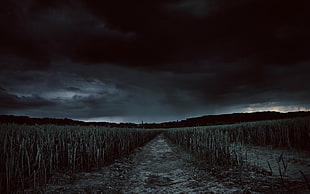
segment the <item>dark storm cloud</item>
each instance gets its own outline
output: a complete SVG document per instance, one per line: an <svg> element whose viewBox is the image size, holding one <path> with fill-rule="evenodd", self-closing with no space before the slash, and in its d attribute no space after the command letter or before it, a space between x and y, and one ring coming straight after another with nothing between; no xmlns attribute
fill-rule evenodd
<svg viewBox="0 0 310 194"><path fill-rule="evenodd" d="M4 71L1 75L2 91L4 91L7 99L8 92L10 92L11 105L16 103L15 107L1 109L3 114L23 114L35 116L43 116L76 118L80 119L101 118L109 120L142 122L141 120L148 122L179 119L206 114L223 113L229 111L243 111L248 107L259 107L263 105L269 107L283 104L299 106L303 107L309 103L310 92L304 82L309 82L307 63L294 70L289 67L267 72L262 80L250 79L245 70L238 68L233 64L226 65L225 68L218 69L216 65L206 67L208 71L196 73L174 72L149 72L106 64L101 66L77 64L65 60L66 67L58 61L59 66L53 65L51 72L33 71L24 71L9 73ZM20 98L37 96L37 98L51 103L43 107L29 103L26 107L16 100L18 95ZM277 77L285 77L285 79L273 79Z"/></svg>
<svg viewBox="0 0 310 194"><path fill-rule="evenodd" d="M36 62L42 66L48 66L49 61L54 57L65 56L77 57L79 50L83 49L84 53L83 58L87 59L91 57L86 56L88 50L87 45L90 42L98 45L97 49L110 50L109 46L119 42L121 43L126 39L132 35L132 33L123 33L105 26L103 22L84 9L78 1L74 2L70 1L56 2L29 1L25 2L16 0L17 1L9 1L4 4L1 21L2 26L1 37L1 44L0 49L2 54L10 54ZM93 45L92 51L96 52L96 45Z"/></svg>
<svg viewBox="0 0 310 194"><path fill-rule="evenodd" d="M228 1L210 1L210 6L214 9L208 14L199 16L180 10L170 10L165 6L169 3L184 5L184 1L177 1L165 2L160 1L153 3L136 1L126 3L121 7L118 2L99 3L98 1L87 1L87 8L98 17L108 22L113 27L118 27L121 31L128 32L135 32L136 35L135 40L128 45L119 44L120 49L116 56L112 56L117 52L112 51L112 55L107 54L104 58L115 57L120 61L143 65L148 64L157 64L175 63L194 60L215 59L219 61L233 61L245 58L253 59L253 61L266 64L289 64L298 62L309 58L307 51L309 47L309 29L306 18L309 15L306 9L306 1L291 2L273 1L254 1L254 0L241 3L232 3ZM187 7L185 2L185 8L198 7L199 3L196 5L192 1ZM209 12L207 5L206 12Z"/></svg>
<svg viewBox="0 0 310 194"><path fill-rule="evenodd" d="M0 106L1 108L0 113L6 113L7 110L17 110L31 108L42 108L53 105L53 103L44 99L39 96L34 95L30 96L24 96L20 97L16 95L14 95L7 93L5 89L1 88L0 91Z"/></svg>
<svg viewBox="0 0 310 194"><path fill-rule="evenodd" d="M304 0L293 1L265 0L242 0L238 1L220 0L161 0L149 2L140 0L129 1L69 0L58 1L20 0L3 0L0 7L0 59L1 113L75 118L110 117L130 117L138 121L142 119L150 121L177 119L204 114L223 113L231 111L258 110L260 106L265 107L310 107L310 91L306 83L310 83L309 74L310 55L308 54L310 42L310 28L308 24L309 13L307 9L309 3Z"/></svg>
<svg viewBox="0 0 310 194"><path fill-rule="evenodd" d="M78 88L74 87L67 87L66 89L69 91L82 91Z"/></svg>
<svg viewBox="0 0 310 194"><path fill-rule="evenodd" d="M235 61L240 59L247 58L259 64L292 64L309 59L308 53L310 40L308 35L310 31L307 21L309 15L306 9L308 2L302 0L293 2L285 1L260 1L256 0L232 2L227 0L191 1L184 0L158 1L148 2L139 0L131 1L101 1L95 0L81 1L38 1L34 0L25 2L16 0L14 1L6 1L3 6L2 21L4 29L1 49L7 53L13 53L23 57L44 60L63 55L69 57L73 60L89 63L96 63L111 62L120 64L136 66L155 66L188 62L195 66L197 61L210 60L221 61Z"/></svg>
<svg viewBox="0 0 310 194"><path fill-rule="evenodd" d="M25 97L30 96L37 96L48 100L57 103L66 103L71 100L76 101L74 100L89 103L94 99L101 99L102 103L110 99L110 101L114 101L110 98L116 99L120 98L123 94L115 87L113 83L106 83L100 80L93 78L82 77L74 73L70 72L55 72L29 71L17 71L3 70L0 74L0 81L3 86L1 89L1 91L9 93L15 96ZM102 99L107 98L106 100Z"/></svg>

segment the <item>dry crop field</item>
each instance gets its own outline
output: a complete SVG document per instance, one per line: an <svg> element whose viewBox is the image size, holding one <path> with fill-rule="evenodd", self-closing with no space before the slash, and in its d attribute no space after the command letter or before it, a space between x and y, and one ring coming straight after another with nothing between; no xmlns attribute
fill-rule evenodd
<svg viewBox="0 0 310 194"><path fill-rule="evenodd" d="M184 182L193 181L189 171L184 170L179 174L187 174L188 180L184 179L174 171L168 173L169 169L178 165L182 168L188 166L186 162L182 162L169 147L166 141L188 153L194 158L205 161L207 165L224 167L221 169L231 169L231 167L242 167L256 164L258 168L263 168L265 163L265 170L268 176L278 177L281 182L279 187L283 187L285 192L309 190L310 162L310 117L300 118L241 123L237 124L199 127L164 129L131 129L109 128L90 126L85 127L80 126L32 125L0 124L0 163L2 167L0 171L1 193L8 193L25 190L29 188L35 189L48 183L55 173L67 173L89 172L111 164L117 159L144 145L157 136L157 143L152 143L139 155L141 163L135 162L131 164L118 164L118 166L128 166L135 164L132 168L136 174L123 172L124 182L130 180L134 182L127 189L135 183L146 185L144 181L151 180L147 184L154 184L147 188L140 189L152 192L159 188L163 190L163 182L174 184L176 189L189 188ZM206 188L209 183L207 179L200 177L198 182L205 181ZM175 161L173 166L168 166L169 159ZM160 180L160 187L153 187ZM131 180L138 176L142 180ZM249 191L240 189L234 191ZM144 169L143 174L138 170ZM147 167L148 162L152 167ZM271 189L267 187L264 191ZM160 172L164 176L159 176ZM116 178L116 183L120 178ZM107 188L99 188L104 190Z"/></svg>
<svg viewBox="0 0 310 194"><path fill-rule="evenodd" d="M310 178L310 117L287 119L253 122L248 122L237 124L200 127L182 128L172 129L163 134L172 142L180 146L181 148L194 155L197 159L207 161L208 164L219 165L228 168L232 166L246 166L251 165L266 170L268 175L278 176L281 181L281 187L287 187L285 191L290 192L294 192L294 186L288 184L290 180L293 183L304 184L300 187L306 187L309 192L310 188L309 182Z"/></svg>
<svg viewBox="0 0 310 194"><path fill-rule="evenodd" d="M266 121L250 122L228 125L222 125L202 127L182 128L168 130L165 134L172 142L177 144L199 157L204 159L212 163L224 165L235 164L239 164L240 159L235 153L234 144L264 146L271 146L275 148L284 148L310 151L310 117L304 118L289 119Z"/></svg>
<svg viewBox="0 0 310 194"><path fill-rule="evenodd" d="M56 172L62 172L71 173L93 169L111 163L114 159L131 151L135 148L141 146L156 136L160 132L157 130L131 129L119 129L99 127L66 126L46 125L31 125L33 126L10 124L1 124L0 127L0 165L2 166L0 173L1 193L13 192L17 189L26 189L29 187L34 187L47 183L50 177Z"/></svg>

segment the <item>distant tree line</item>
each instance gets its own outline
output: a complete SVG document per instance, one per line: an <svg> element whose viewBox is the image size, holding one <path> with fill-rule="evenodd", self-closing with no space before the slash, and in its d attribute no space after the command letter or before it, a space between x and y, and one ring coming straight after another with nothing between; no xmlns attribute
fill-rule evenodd
<svg viewBox="0 0 310 194"><path fill-rule="evenodd" d="M176 128L183 127L204 126L215 125L230 124L255 121L268 120L284 119L288 118L305 117L310 116L310 111L304 111L283 113L270 111L265 112L247 113L239 113L216 115L210 115L192 118L188 118L184 120L159 123L143 123L139 124L131 123L121 123L99 122L88 122L78 121L66 118L62 119L48 118L31 118L27 116L0 115L0 123L11 123L31 125L53 124L58 125L70 125L93 126L118 127L119 128Z"/></svg>

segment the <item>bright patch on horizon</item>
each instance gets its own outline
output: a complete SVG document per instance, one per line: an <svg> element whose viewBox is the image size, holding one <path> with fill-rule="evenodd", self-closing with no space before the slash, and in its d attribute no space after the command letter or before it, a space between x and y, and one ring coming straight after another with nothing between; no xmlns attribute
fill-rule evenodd
<svg viewBox="0 0 310 194"><path fill-rule="evenodd" d="M94 118L82 119L78 119L85 122L105 122L118 123L122 123L129 122L123 119L125 118L118 116L112 116L110 117L98 117Z"/></svg>
<svg viewBox="0 0 310 194"><path fill-rule="evenodd" d="M310 108L306 107L299 106L295 105L291 105L287 106L276 105L276 103L272 103L270 104L265 105L257 104L252 104L248 107L243 109L245 110L241 111L244 112L249 113L254 112L258 112L271 111L282 112L286 113L287 112L304 111L310 111Z"/></svg>

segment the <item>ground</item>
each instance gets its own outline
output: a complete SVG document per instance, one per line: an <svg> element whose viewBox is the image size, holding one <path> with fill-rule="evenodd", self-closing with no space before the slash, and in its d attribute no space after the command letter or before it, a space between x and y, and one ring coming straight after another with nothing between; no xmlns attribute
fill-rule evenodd
<svg viewBox="0 0 310 194"><path fill-rule="evenodd" d="M277 165L276 160L268 157L279 157L279 150L273 150L254 147L243 147L246 149L248 164L241 167L228 167L212 166L200 161L195 160L191 155L183 151L175 145L171 144L163 135L159 135L143 147L138 148L131 154L118 160L114 163L99 170L68 175L62 174L57 174L52 177L49 184L41 190L45 193L281 193L308 193L305 183L300 173L294 174L295 170L287 171L283 180L276 172ZM301 169L307 176L310 171L309 162L309 155L301 154L297 157L296 152L292 152L293 156L296 156L294 160L287 155L285 159L288 159L288 169ZM272 175L267 164L268 160L274 170ZM252 163L257 161L256 168Z"/></svg>

